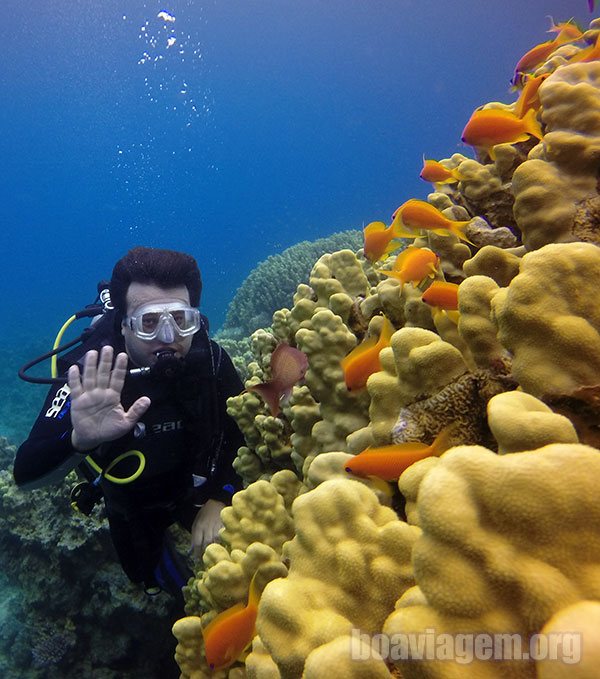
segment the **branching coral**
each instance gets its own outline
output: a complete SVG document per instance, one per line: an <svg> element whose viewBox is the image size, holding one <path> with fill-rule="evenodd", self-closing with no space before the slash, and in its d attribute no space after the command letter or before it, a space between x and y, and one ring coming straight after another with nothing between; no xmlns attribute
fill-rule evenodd
<svg viewBox="0 0 600 679"><path fill-rule="evenodd" d="M270 326L272 313L280 308L288 306L298 284L308 282L309 274L315 260L325 253L333 252L344 247L359 248L362 242L362 233L351 230L334 234L326 238L322 238L315 241L303 241L285 250L281 253L270 257L255 268L240 287L228 308L225 322L221 331L224 336L237 338L251 334L255 329Z"/></svg>

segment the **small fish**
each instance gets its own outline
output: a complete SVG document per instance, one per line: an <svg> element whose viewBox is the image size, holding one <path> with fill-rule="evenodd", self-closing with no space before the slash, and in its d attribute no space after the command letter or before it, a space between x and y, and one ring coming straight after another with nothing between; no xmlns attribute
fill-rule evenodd
<svg viewBox="0 0 600 679"><path fill-rule="evenodd" d="M218 671L227 668L235 662L249 645L255 635L255 626L260 596L255 581L256 575L254 575L249 586L248 602L246 606L240 603L218 614L202 631L205 647L205 656L211 670Z"/></svg>
<svg viewBox="0 0 600 679"><path fill-rule="evenodd" d="M583 35L581 29L573 19L568 20L568 21L555 24L551 16L550 18L551 22L551 26L548 32L557 34L557 38L560 34L562 43L579 41Z"/></svg>
<svg viewBox="0 0 600 679"><path fill-rule="evenodd" d="M445 311L453 311L458 310L458 293L459 285L450 282L442 281L433 281L429 287L423 292L422 301L435 308Z"/></svg>
<svg viewBox="0 0 600 679"><path fill-rule="evenodd" d="M541 103L539 97L539 87L550 74L546 73L535 77L527 77L523 88L519 97L515 103L514 114L521 120L529 110L537 111L540 107Z"/></svg>
<svg viewBox="0 0 600 679"><path fill-rule="evenodd" d="M515 143L527 140L530 135L542 140L543 134L540 124L537 119L535 110L531 109L522 118L518 118L515 114L509 111L496 109L486 109L484 110L476 110L472 115L462 133L462 141L472 146L485 149L493 160L495 160L494 146L504 143Z"/></svg>
<svg viewBox="0 0 600 679"><path fill-rule="evenodd" d="M394 212L392 225L396 225L396 232L400 233L402 237L413 238L419 236L421 231L431 231L442 236L454 235L467 242L471 242L465 234L465 230L470 221L454 221L444 216L442 212L426 201L415 199L410 199L403 204Z"/></svg>
<svg viewBox="0 0 600 679"><path fill-rule="evenodd" d="M272 353L270 366L272 378L265 382L249 387L247 391L254 391L261 396L269 408L275 418L281 411L280 404L281 400L288 398L294 385L303 378L308 367L308 358L303 352L284 343L280 343Z"/></svg>
<svg viewBox="0 0 600 679"><path fill-rule="evenodd" d="M423 156L423 167L419 176L424 180L436 184L446 184L459 182L462 178L457 168L452 169L448 169L438 161L430 159L425 159Z"/></svg>
<svg viewBox="0 0 600 679"><path fill-rule="evenodd" d="M533 71L548 59L551 54L559 47L564 44L578 40L581 36L581 32L576 25L567 22L559 25L560 29L556 37L552 40L541 43L532 48L520 58L516 65L513 77L511 82L514 87L521 87L524 83L524 75Z"/></svg>
<svg viewBox="0 0 600 679"><path fill-rule="evenodd" d="M588 0L588 8L590 12L593 12L595 8L595 0Z"/></svg>
<svg viewBox="0 0 600 679"><path fill-rule="evenodd" d="M382 349L389 346L391 337L396 330L385 315L383 325L380 335L378 339L372 338L368 338L350 352L341 362L345 383L348 390L353 391L361 389L366 386L367 380L372 374L381 370L381 366L379 358L379 354Z"/></svg>
<svg viewBox="0 0 600 679"><path fill-rule="evenodd" d="M600 59L600 35L599 33L595 43L582 49L567 61L568 64L579 62L581 63L594 61Z"/></svg>
<svg viewBox="0 0 600 679"><path fill-rule="evenodd" d="M438 268L440 262L439 257L429 249L410 246L398 255L393 265L392 270L377 270L380 274L397 279L402 283L412 282L413 286L419 285L427 278L433 278Z"/></svg>
<svg viewBox="0 0 600 679"><path fill-rule="evenodd" d="M366 258L373 263L378 261L391 252L401 247L401 244L395 241L401 236L396 235L396 230L394 226L387 227L384 222L376 221L369 224L363 229L364 241L364 253Z"/></svg>
<svg viewBox="0 0 600 679"><path fill-rule="evenodd" d="M380 447L368 448L349 460L345 467L345 471L361 478L368 478L372 477L386 481L396 481L406 469L416 462L431 456L439 456L450 447L451 436L456 427L456 423L452 423L440 431L431 445L427 445L419 442L413 442L394 444Z"/></svg>

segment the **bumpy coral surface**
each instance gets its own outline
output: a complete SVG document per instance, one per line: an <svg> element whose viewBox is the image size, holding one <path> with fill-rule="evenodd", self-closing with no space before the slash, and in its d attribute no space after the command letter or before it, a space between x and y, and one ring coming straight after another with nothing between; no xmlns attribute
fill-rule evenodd
<svg viewBox="0 0 600 679"><path fill-rule="evenodd" d="M532 451L499 456L479 446L454 448L440 458L413 465L400 479L400 488L416 505L412 515L424 532L413 548L413 562L418 588L409 591L399 600L396 611L387 620L384 630L387 634L421 632L433 627L436 633L479 632L520 634L524 640L542 629L556 612L581 600L600 600L600 508L597 501L597 489L600 483L600 451L580 444L554 444ZM423 662L399 662L406 679L417 677L532 677L536 674L531 662L475 662L467 668L432 660Z"/></svg>
<svg viewBox="0 0 600 679"><path fill-rule="evenodd" d="M375 495L363 485L351 480L334 479L325 482L296 500L292 508L296 529L296 537L286 545L285 554L291 563L288 578L275 580L267 585L262 596L257 623L259 636L283 677L299 677L311 652L341 637L350 635L354 627L373 632L379 630L386 616L391 612L396 595L413 583L410 561L411 547L420 530L398 520L393 511L380 505ZM254 677L268 676L257 672ZM347 655L351 648L346 644ZM252 664L252 654L247 661Z"/></svg>
<svg viewBox="0 0 600 679"><path fill-rule="evenodd" d="M492 299L493 315L499 330L498 339L511 352L513 359L513 374L524 390L538 397L556 394L570 394L578 388L597 384L600 380L600 306L597 300L597 292L600 286L600 248L588 243L550 244L523 257L519 274L513 279L508 287L499 291Z"/></svg>
<svg viewBox="0 0 600 679"><path fill-rule="evenodd" d="M553 242L580 240L600 244L598 209L597 170L600 147L600 62L593 61L562 66L546 79L539 89L542 111L542 119L546 127L543 143L530 154L530 159L519 166L513 175L514 213L528 251Z"/></svg>

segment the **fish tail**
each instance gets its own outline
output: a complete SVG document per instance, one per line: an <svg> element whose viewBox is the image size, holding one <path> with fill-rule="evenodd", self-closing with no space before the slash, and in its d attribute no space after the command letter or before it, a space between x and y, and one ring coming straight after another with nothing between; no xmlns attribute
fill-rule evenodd
<svg viewBox="0 0 600 679"><path fill-rule="evenodd" d="M272 382L266 382L248 387L246 391L252 391L259 394L269 409L273 417L277 417L281 410L280 405L281 392Z"/></svg>
<svg viewBox="0 0 600 679"><path fill-rule="evenodd" d="M527 132L538 139L543 139L543 132L540 124L537 118L535 109L531 109L524 115L523 120Z"/></svg>
<svg viewBox="0 0 600 679"><path fill-rule="evenodd" d="M464 221L456 222L452 223L450 230L453 234L461 240L465 241L472 245L476 245L466 236L466 229L470 223L470 220Z"/></svg>
<svg viewBox="0 0 600 679"><path fill-rule="evenodd" d="M257 607L260 599L261 593L256 582L256 578L258 571L256 571L252 577L249 585L248 602L248 607Z"/></svg>
<svg viewBox="0 0 600 679"><path fill-rule="evenodd" d="M378 342L381 348L389 346L391 339L392 335L397 331L389 319L384 314L384 320L380 335Z"/></svg>
<svg viewBox="0 0 600 679"><path fill-rule="evenodd" d="M454 445L452 441L458 427L458 422L455 421L442 429L437 435L431 446L433 455L438 457L441 455Z"/></svg>

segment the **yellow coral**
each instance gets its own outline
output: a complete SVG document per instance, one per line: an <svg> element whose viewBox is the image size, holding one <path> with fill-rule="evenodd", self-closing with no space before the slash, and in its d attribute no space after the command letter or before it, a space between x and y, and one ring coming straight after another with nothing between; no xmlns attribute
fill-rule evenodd
<svg viewBox="0 0 600 679"><path fill-rule="evenodd" d="M585 599L600 600L600 506L597 501L597 490L600 485L600 451L580 444L552 444L537 450L500 456L478 446L454 448L447 452L424 473L417 473L420 462L411 468L400 479L416 502L416 511L423 534L414 545L413 562L418 588L405 593L383 628L386 634L423 632L433 627L437 634L461 632L519 634L526 640L535 632L539 632L552 616L564 607ZM467 669L444 661L398 662L406 679L425 677L433 679L452 677L534 677L533 665L524 662L496 661L489 663L476 661ZM412 484L407 484L406 474L411 477Z"/></svg>
<svg viewBox="0 0 600 679"><path fill-rule="evenodd" d="M534 449L552 443L578 443L578 438L575 429L570 420L563 416L555 413L544 403L529 394L517 390L496 395L488 403L488 424L498 444L498 453L502 454Z"/></svg>
<svg viewBox="0 0 600 679"><path fill-rule="evenodd" d="M526 247L533 250L549 243L579 239L600 244L597 222L576 227L576 213L585 201L597 196L597 171L600 148L600 63L595 61L562 66L544 81L539 90L543 120L546 126L543 142L530 157L532 158L519 166L513 176L513 190L515 197L514 213Z"/></svg>
<svg viewBox="0 0 600 679"><path fill-rule="evenodd" d="M277 551L281 550L282 544L293 536L293 523L282 498L273 484L265 480L259 480L233 496L232 505L223 509L221 515L224 526L221 532L221 538L233 549L246 550L249 545L254 542L261 542L270 546Z"/></svg>
<svg viewBox="0 0 600 679"><path fill-rule="evenodd" d="M378 632L385 617L391 611L396 594L406 589L413 582L410 561L411 547L420 530L398 520L393 511L380 505L372 492L360 483L350 480L335 479L324 482L314 490L298 497L292 508L297 531L295 538L286 545L285 553L291 565L288 578L272 581L265 589L262 596L257 625L261 641L269 651L283 677L299 677L302 673L305 661L312 651L340 637L350 635L354 627L373 632ZM251 653L248 660L249 665L253 662Z"/></svg>
<svg viewBox="0 0 600 679"><path fill-rule="evenodd" d="M492 300L492 313L499 330L498 339L513 355L513 374L524 390L538 397L553 394L569 394L579 387L594 385L600 382L600 306L597 302L597 293L600 286L600 248L587 243L550 244L523 257L520 272L511 282L509 286L498 291Z"/></svg>

